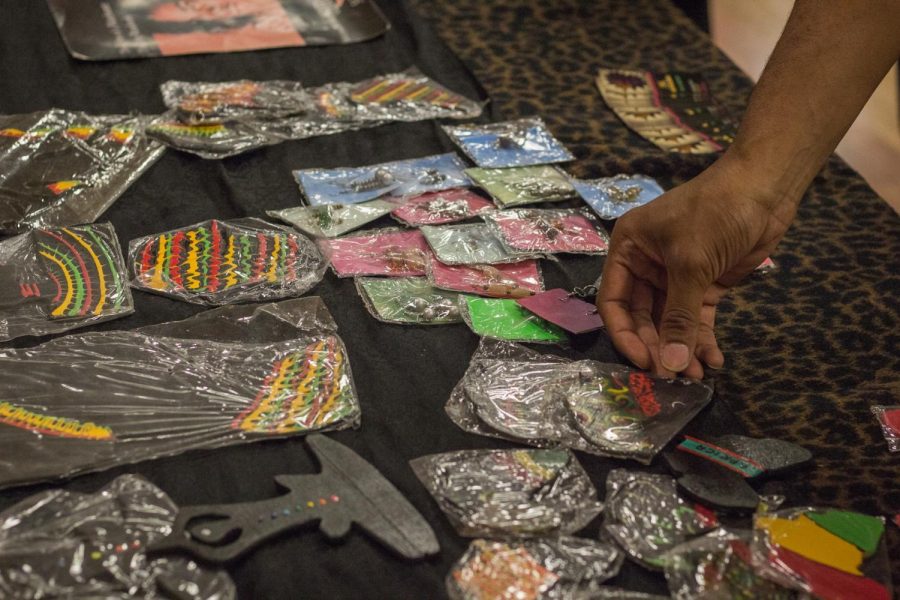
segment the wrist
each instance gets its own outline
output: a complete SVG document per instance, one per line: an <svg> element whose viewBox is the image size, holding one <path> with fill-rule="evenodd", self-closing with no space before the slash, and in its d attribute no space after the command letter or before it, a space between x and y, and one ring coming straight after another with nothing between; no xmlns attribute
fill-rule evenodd
<svg viewBox="0 0 900 600"><path fill-rule="evenodd" d="M719 177L727 178L733 186L737 186L743 190L742 196L751 198L758 204L771 213L795 209L813 178L818 170L818 166L807 163L797 156L790 159L773 155L769 149L757 149L736 143L727 150L712 166Z"/></svg>

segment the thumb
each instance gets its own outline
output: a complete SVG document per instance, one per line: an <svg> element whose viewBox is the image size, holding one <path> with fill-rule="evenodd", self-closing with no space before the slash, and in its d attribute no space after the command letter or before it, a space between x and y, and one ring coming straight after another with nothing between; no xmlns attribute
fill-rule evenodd
<svg viewBox="0 0 900 600"><path fill-rule="evenodd" d="M706 286L698 282L694 276L670 272L667 288L667 299L660 323L660 358L663 368L676 373L684 371L689 365L695 349L703 299Z"/></svg>

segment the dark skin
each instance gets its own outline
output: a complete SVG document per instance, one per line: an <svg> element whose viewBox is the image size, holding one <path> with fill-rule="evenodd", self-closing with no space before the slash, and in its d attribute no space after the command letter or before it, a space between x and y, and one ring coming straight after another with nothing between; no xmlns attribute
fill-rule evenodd
<svg viewBox="0 0 900 600"><path fill-rule="evenodd" d="M717 302L734 286L771 254L789 227L807 187L900 54L900 3L895 0L797 0L787 25L753 93L734 144L715 163L697 177L623 216L616 224L596 303L616 348L635 365L664 376L704 377L704 367L721 368L725 362L714 333Z"/></svg>

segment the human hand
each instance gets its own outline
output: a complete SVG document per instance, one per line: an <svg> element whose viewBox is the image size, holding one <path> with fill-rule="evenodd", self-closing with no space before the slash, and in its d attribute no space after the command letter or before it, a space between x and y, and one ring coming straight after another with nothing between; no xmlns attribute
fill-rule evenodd
<svg viewBox="0 0 900 600"><path fill-rule="evenodd" d="M598 308L616 348L639 367L667 377L680 373L698 379L704 377L702 364L718 369L725 363L714 333L716 306L728 289L757 267L773 250L793 219L799 198L786 197L752 175L752 171L726 155L694 179L664 194L652 202L628 212L616 222L597 300Z"/></svg>

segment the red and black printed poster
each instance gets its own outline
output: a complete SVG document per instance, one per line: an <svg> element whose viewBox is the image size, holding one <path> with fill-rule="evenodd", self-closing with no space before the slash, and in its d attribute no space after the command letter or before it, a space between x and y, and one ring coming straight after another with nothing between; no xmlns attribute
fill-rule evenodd
<svg viewBox="0 0 900 600"><path fill-rule="evenodd" d="M372 0L47 0L66 47L75 58L86 60L104 60L206 53L234 52L270 48L314 45L347 44L368 40L384 33L391 26Z"/></svg>

